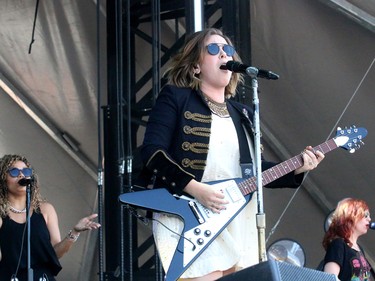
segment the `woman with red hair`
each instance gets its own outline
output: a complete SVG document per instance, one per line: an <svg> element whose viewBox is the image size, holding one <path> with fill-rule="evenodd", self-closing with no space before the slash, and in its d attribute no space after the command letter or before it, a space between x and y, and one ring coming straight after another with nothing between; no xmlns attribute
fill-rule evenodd
<svg viewBox="0 0 375 281"><path fill-rule="evenodd" d="M339 202L333 214L332 221L323 239L323 246L326 250L326 254L324 260L324 272L335 274L341 281L359 280L364 281L370 280L371 267L366 259L363 251L357 243L359 237L367 233L371 220L368 205L363 200L347 198Z"/></svg>

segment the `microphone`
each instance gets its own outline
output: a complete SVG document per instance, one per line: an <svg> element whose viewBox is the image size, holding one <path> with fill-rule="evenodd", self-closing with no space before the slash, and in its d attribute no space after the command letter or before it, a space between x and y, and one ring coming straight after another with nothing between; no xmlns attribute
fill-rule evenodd
<svg viewBox="0 0 375 281"><path fill-rule="evenodd" d="M244 73L249 75L250 76L258 77L273 80L277 80L279 77L279 75L271 71L258 68L246 65L236 61L228 61L225 65L221 65L219 69L228 70L238 73Z"/></svg>
<svg viewBox="0 0 375 281"><path fill-rule="evenodd" d="M369 227L370 229L375 230L375 222L370 222Z"/></svg>
<svg viewBox="0 0 375 281"><path fill-rule="evenodd" d="M34 179L32 178L23 178L19 180L18 183L20 186L26 186L31 185L34 181Z"/></svg>

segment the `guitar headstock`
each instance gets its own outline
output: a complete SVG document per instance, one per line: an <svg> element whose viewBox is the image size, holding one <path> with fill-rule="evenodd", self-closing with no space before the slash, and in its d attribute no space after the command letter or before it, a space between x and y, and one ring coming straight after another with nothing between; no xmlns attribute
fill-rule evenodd
<svg viewBox="0 0 375 281"><path fill-rule="evenodd" d="M367 136L367 130L364 128L358 128L354 126L353 126L349 128L341 129L339 126L337 129L336 136L334 140L337 146L341 147L347 150L351 153L353 153L360 148L364 144L362 140Z"/></svg>

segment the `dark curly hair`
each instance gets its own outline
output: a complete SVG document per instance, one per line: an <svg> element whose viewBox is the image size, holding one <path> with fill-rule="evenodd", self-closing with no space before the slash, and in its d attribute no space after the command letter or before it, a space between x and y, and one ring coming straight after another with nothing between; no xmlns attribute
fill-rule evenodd
<svg viewBox="0 0 375 281"><path fill-rule="evenodd" d="M24 156L13 154L8 154L0 158L0 217L5 218L9 213L8 189L7 184L7 174L9 169L15 162L20 161L24 162L28 168L32 168L32 177L35 179L31 185L31 195L30 204L34 212L40 212L40 203L46 201L46 200L41 197L40 193L40 189L38 183L38 177L31 165L29 161Z"/></svg>

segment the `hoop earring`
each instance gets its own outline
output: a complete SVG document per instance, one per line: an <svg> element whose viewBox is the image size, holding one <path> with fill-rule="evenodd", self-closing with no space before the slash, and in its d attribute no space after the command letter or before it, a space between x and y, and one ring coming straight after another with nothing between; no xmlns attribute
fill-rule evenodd
<svg viewBox="0 0 375 281"><path fill-rule="evenodd" d="M195 72L193 75L193 79L198 80L200 83L201 80L198 75L200 74Z"/></svg>
<svg viewBox="0 0 375 281"><path fill-rule="evenodd" d="M196 73L193 73L192 78L193 78L190 82L190 87L196 90L200 88L201 80L197 75Z"/></svg>

